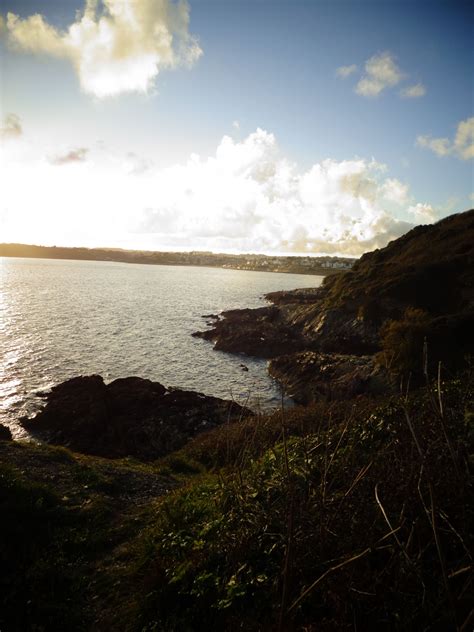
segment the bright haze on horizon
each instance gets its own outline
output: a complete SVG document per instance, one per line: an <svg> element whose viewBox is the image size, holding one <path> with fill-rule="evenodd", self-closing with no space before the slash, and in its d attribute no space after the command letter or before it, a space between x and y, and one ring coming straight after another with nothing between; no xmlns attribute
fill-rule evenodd
<svg viewBox="0 0 474 632"><path fill-rule="evenodd" d="M4 0L0 17L0 49L2 57L0 242L161 250L193 250L358 256L403 234L415 224L430 222L473 206L474 113L473 108L473 4L469 1L370 0L255 1L89 0Z"/></svg>

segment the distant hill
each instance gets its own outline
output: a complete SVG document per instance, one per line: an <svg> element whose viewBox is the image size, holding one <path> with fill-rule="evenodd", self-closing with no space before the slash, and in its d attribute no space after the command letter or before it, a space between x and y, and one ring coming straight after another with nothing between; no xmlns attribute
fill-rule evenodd
<svg viewBox="0 0 474 632"><path fill-rule="evenodd" d="M46 258L51 259L102 261L139 264L185 266L202 266L254 271L276 272L321 275L330 275L337 274L352 267L356 259L343 257L280 255L271 256L262 254L234 254L193 251L189 252L170 252L100 248L42 246L11 243L0 244L0 257Z"/></svg>

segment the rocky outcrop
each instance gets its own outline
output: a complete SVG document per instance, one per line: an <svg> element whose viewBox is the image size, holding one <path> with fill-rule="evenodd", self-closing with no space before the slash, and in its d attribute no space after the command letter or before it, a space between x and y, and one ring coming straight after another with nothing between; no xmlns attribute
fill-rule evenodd
<svg viewBox="0 0 474 632"><path fill-rule="evenodd" d="M302 383L303 378L314 382L314 389L310 385L306 391L319 393L322 387L319 373L308 373L302 367L302 352L351 356L347 362L335 361L339 383L331 392L349 396L354 387L354 356L373 356L381 347L380 333L382 325L389 320L403 319L407 308L422 309L428 323L427 338L434 358L455 371L464 361L465 356L474 353L474 345L469 334L474 328L474 209L447 218L433 225L419 226L382 249L365 254L350 271L326 278L320 288L271 293L265 297L274 304L257 310L234 310L226 312L205 331L193 334L214 342L217 350L275 359L271 365L271 373L291 392L290 384ZM360 389L372 389L373 380L360 379ZM342 378L343 369L347 369L347 376Z"/></svg>
<svg viewBox="0 0 474 632"><path fill-rule="evenodd" d="M190 437L230 420L235 420L250 415L251 411L232 402L190 391L175 389L168 389L159 383L136 377L118 379L106 385L100 375L73 378L54 387L50 393L42 395L46 401L44 408L32 418L22 420L22 425L33 434L53 444L65 446L77 452L114 458L130 456L146 460L154 459L180 448Z"/></svg>
<svg viewBox="0 0 474 632"><path fill-rule="evenodd" d="M310 351L306 351L288 355L284 355L272 360L269 365L269 374L279 381L286 393L298 403L304 405L323 400L327 401L353 398L363 394L376 395L392 391L394 387L391 379L386 370L375 363L373 357L322 353Z"/></svg>
<svg viewBox="0 0 474 632"><path fill-rule="evenodd" d="M211 323L212 328L201 332L196 332L191 335L214 342L214 349L233 353L243 353L250 356L265 358L271 358L286 353L305 348L306 342L299 331L286 322L282 310L274 306L255 309L230 310L222 313L220 317Z"/></svg>
<svg viewBox="0 0 474 632"><path fill-rule="evenodd" d="M5 426L1 424L0 425L0 441L12 441L13 438L10 429Z"/></svg>

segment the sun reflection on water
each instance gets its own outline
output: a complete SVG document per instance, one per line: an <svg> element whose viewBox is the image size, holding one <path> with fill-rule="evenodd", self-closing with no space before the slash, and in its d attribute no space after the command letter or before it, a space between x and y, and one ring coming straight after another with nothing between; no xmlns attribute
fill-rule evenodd
<svg viewBox="0 0 474 632"><path fill-rule="evenodd" d="M224 398L233 398L241 403L263 408L280 403L280 391L266 372L266 361L245 357L247 371L241 371L242 357L213 351L209 343L192 337L191 333L206 327L202 315L235 308L261 306L264 292L319 285L323 277L249 272L217 269L135 265L106 262L97 262L0 258L0 422L10 426L15 435L23 434L17 420L37 409L39 402L36 393L73 376L99 373L107 380L134 375Z"/></svg>

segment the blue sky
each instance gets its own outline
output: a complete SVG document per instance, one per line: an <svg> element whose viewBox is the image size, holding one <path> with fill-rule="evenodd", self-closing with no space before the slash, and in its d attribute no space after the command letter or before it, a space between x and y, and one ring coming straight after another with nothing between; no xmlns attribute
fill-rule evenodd
<svg viewBox="0 0 474 632"><path fill-rule="evenodd" d="M108 0L91 19L95 29L104 16L117 52L112 59L97 43L100 31L84 27L85 6L83 1L46 2L3 0L1 105L3 121L4 166L10 175L6 201L0 211L0 240L155 248L356 253L384 244L414 225L472 207L474 138L473 75L473 3L392 0L364 1L192 1L171 15L177 4L163 0ZM131 19L137 19L136 39L112 12L118 6L132 8ZM152 23L174 37L173 46L149 37L148 25ZM81 26L73 46L64 36L73 23ZM99 56L84 70L86 51ZM155 53L153 71L141 54ZM17 195L21 183L35 195ZM134 66L120 66L128 54ZM42 16L39 34L35 13ZM173 54L172 64L162 61Z"/></svg>

